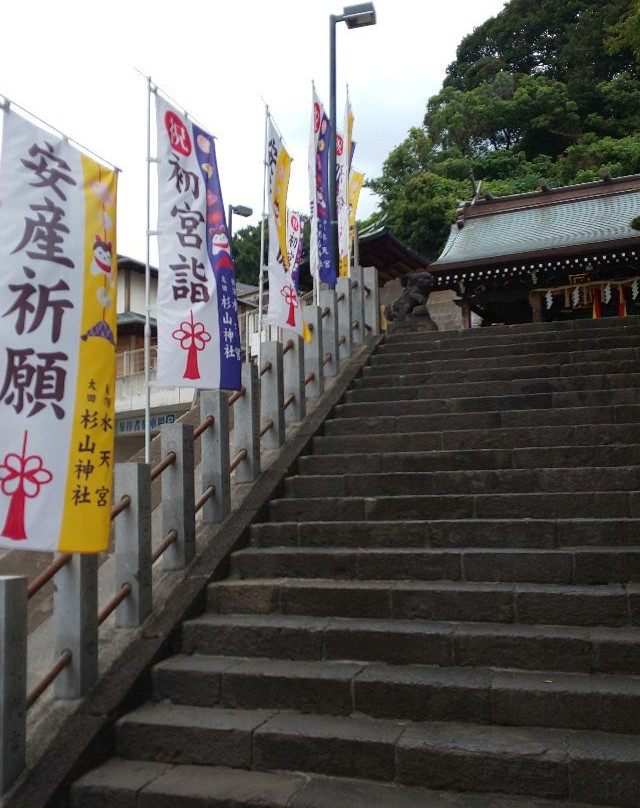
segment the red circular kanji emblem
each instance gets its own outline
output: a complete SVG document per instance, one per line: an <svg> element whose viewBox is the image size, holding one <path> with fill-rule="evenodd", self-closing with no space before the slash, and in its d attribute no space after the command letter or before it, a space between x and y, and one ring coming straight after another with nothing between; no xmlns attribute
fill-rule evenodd
<svg viewBox="0 0 640 808"><path fill-rule="evenodd" d="M181 118L171 111L167 111L164 118L165 127L173 150L186 156L190 155L192 150L192 145L188 130Z"/></svg>

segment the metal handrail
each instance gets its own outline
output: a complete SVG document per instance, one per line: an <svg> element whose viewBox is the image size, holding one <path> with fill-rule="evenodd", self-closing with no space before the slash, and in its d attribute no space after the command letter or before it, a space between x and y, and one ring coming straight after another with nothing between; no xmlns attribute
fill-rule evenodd
<svg viewBox="0 0 640 808"><path fill-rule="evenodd" d="M246 448L242 448L230 464L230 473L248 456L248 452Z"/></svg>
<svg viewBox="0 0 640 808"><path fill-rule="evenodd" d="M163 554L170 545L177 540L178 534L175 529L171 529L167 535L156 549L152 554L151 559L153 565Z"/></svg>
<svg viewBox="0 0 640 808"><path fill-rule="evenodd" d="M27 596L29 600L34 595L47 583L54 577L56 573L72 560L72 553L64 553L57 558L46 567L27 587Z"/></svg>
<svg viewBox="0 0 640 808"><path fill-rule="evenodd" d="M161 462L151 469L150 476L151 481L153 481L162 474L162 472L176 461L177 457L176 452L170 451L166 456Z"/></svg>
<svg viewBox="0 0 640 808"><path fill-rule="evenodd" d="M72 654L69 650L65 650L50 670L36 686L27 696L26 701L26 710L30 709L37 700L55 680L60 673L72 662Z"/></svg>
<svg viewBox="0 0 640 808"><path fill-rule="evenodd" d="M199 499L195 503L195 513L199 512L207 501L215 496L216 491L216 487L214 485L210 485L203 493Z"/></svg>
<svg viewBox="0 0 640 808"><path fill-rule="evenodd" d="M125 583L99 613L98 618L98 626L102 625L105 621L116 608L122 602L131 594L132 590L131 584Z"/></svg>
<svg viewBox="0 0 640 808"><path fill-rule="evenodd" d="M243 386L239 390L234 392L229 398L228 403L229 407L233 406L235 403L237 401L244 396L246 392L246 388Z"/></svg>
<svg viewBox="0 0 640 808"><path fill-rule="evenodd" d="M214 416L208 416L203 422L194 428L193 438L196 439L200 437L201 435L215 424L215 420Z"/></svg>

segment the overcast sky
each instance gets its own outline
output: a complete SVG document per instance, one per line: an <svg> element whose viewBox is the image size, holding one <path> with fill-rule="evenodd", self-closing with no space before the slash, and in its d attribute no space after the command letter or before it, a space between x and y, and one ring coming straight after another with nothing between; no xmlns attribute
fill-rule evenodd
<svg viewBox="0 0 640 808"><path fill-rule="evenodd" d="M264 106L266 102L294 160L289 193L290 208L308 210L307 154L312 82L329 112L329 15L342 13L343 5L331 0L242 0L175 2L135 0L92 3L69 0L62 2L4 2L1 15L3 35L0 47L0 94L9 98L121 169L118 205L118 253L144 260L146 245L146 160L147 76L217 138L217 155L225 203L251 206L256 214L249 220L234 218L234 229L258 222L263 203ZM377 177L390 150L404 140L409 128L422 122L428 97L438 91L461 38L504 7L505 0L375 0L377 26L356 30L337 25L337 75L338 121L341 126L347 82L354 114L355 166L369 177ZM376 198L363 189L357 217L364 218L377 208Z"/></svg>

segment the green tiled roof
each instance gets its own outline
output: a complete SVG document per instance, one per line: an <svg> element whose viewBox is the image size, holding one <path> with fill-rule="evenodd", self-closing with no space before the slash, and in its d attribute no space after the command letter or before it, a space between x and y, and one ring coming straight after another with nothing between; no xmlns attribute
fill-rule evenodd
<svg viewBox="0 0 640 808"><path fill-rule="evenodd" d="M463 208L464 215L452 227L448 241L440 257L430 266L430 270L446 269L479 263L500 263L522 258L533 258L538 254L565 253L573 249L580 251L617 244L624 249L624 243L640 243L640 233L630 228L630 221L640 214L640 176L565 188L549 191L490 200L480 200L476 205Z"/></svg>

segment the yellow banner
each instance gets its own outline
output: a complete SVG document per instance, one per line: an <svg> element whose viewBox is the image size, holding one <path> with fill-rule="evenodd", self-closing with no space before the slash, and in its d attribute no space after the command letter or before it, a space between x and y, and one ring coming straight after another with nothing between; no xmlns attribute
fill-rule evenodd
<svg viewBox="0 0 640 808"><path fill-rule="evenodd" d="M108 170L82 155L85 202L84 274L81 334L79 348L78 370L66 492L59 546L59 551L92 553L106 550L108 546L112 492L114 440L116 307L116 284L117 258L115 241L116 223L116 172Z"/></svg>
<svg viewBox="0 0 640 808"><path fill-rule="evenodd" d="M278 156L275 172L275 179L273 191L273 200L275 221L277 229L279 245L285 269L289 270L289 262L287 244L287 197L291 166L292 159L284 147L285 146L281 146Z"/></svg>
<svg viewBox="0 0 640 808"><path fill-rule="evenodd" d="M359 196L364 180L364 174L356 171L352 171L350 176L349 191L350 228L355 227L356 218L356 214Z"/></svg>

